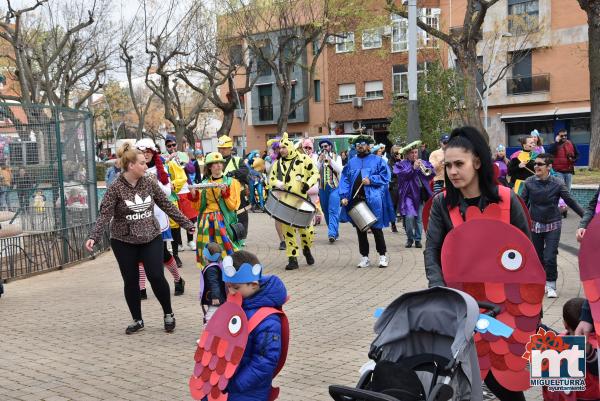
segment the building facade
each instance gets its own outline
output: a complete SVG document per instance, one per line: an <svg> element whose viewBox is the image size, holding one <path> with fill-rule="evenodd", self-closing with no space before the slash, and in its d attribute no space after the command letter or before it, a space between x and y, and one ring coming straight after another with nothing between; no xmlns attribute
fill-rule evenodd
<svg viewBox="0 0 600 401"><path fill-rule="evenodd" d="M588 54L587 16L580 8L576 0L503 0L491 8L484 26L485 33L496 33L507 46L501 43L495 56L499 64L511 57L516 57L518 61L513 64L504 78L491 88L489 95L488 122L491 145L506 144L509 152L519 149L518 138L536 129L542 136L544 143L552 143L557 132L565 127L568 131L570 139L577 145L580 155L577 165L587 165L589 160L590 124L590 106ZM531 27L536 34L524 46L514 45L524 34L519 26L511 23L515 16ZM481 56L485 59L494 57L494 53L482 51ZM498 32L498 26L503 30Z"/></svg>
<svg viewBox="0 0 600 401"><path fill-rule="evenodd" d="M590 109L587 30L587 18L576 0L501 0L489 9L483 28L484 38L477 49L484 70L483 80L495 81L508 60L513 60L504 77L480 97L487 106L487 113L481 113L493 147L503 143L511 152L518 147L518 138L537 128L545 143L552 142L559 129L566 128L581 154L578 164L588 165L590 131ZM301 69L297 71L295 86L297 97L310 85L314 85L316 95L289 120L288 132L293 136L312 136L334 132L338 134L353 133L364 126L380 142L391 144L388 137L394 99L408 96L408 45L407 20L391 15L387 26L363 31L342 32L325 47L318 62L315 79L311 83ZM272 75L263 72L250 94L245 97L244 104L249 116L246 131L248 149L263 149L268 139L277 135L278 92ZM419 0L419 18L445 32L462 26L467 0ZM454 68L454 57L443 43L419 30L418 39L418 71L425 74L428 63L439 62L447 68ZM242 141L240 119L235 120L231 133L238 146ZM307 49L303 59L310 61L313 54L312 49Z"/></svg>
<svg viewBox="0 0 600 401"><path fill-rule="evenodd" d="M329 118L337 133L353 134L363 127L373 135L378 143L392 144L388 137L394 99L401 97L408 97L408 27L407 20L396 16L390 16L389 25L360 32L345 32L330 45L328 66L330 113ZM418 74L424 73L427 63L441 60L440 54L439 41L419 29L418 36ZM419 17L431 25L439 28L440 14L439 1L420 1Z"/></svg>
<svg viewBox="0 0 600 401"><path fill-rule="evenodd" d="M250 72L250 80L257 80L250 92L240 97L240 101L247 117L245 128L246 143L244 143L244 130L242 124L243 113L237 112L231 130L230 134L237 149L265 149L267 141L280 135L277 129L277 123L280 113L281 100L279 91L277 87L273 70L265 63L261 62L260 58L256 57L252 60L254 66ZM314 77L311 81L309 71L305 66L310 65L318 49L310 47L304 50L292 73L292 101L305 97L312 85L313 95L306 103L301 105L289 115L287 131L290 137L295 138L323 135L328 133L327 115L329 106L325 72L327 71L328 49L323 49L316 66ZM256 40L263 41L266 48L277 48L281 35L278 31L256 35ZM239 74L234 77L235 85L238 88L244 87L246 78L244 74ZM236 95L228 93L224 85L221 89L221 95L225 98Z"/></svg>

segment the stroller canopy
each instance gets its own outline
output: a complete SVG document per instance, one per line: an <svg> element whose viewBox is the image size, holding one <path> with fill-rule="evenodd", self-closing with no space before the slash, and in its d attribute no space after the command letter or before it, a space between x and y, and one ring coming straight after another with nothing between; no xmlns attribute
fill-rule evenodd
<svg viewBox="0 0 600 401"><path fill-rule="evenodd" d="M379 346L395 342L408 336L414 331L424 331L454 338L451 348L452 355L456 355L460 350L465 348L473 337L475 326L479 317L479 308L476 301L468 294L454 289L443 287L436 287L406 294L399 297L388 306L377 321L374 328L375 332L378 336L375 340Z"/></svg>
<svg viewBox="0 0 600 401"><path fill-rule="evenodd" d="M464 292L444 287L435 287L425 290L404 294L390 304L377 321L374 328L377 335L371 346L370 356L377 360L397 361L417 355L430 354L442 356L449 361L455 359L460 365L455 391L456 396L471 395L466 399L481 400L481 382L474 340L474 330L479 317L479 307L474 298Z"/></svg>

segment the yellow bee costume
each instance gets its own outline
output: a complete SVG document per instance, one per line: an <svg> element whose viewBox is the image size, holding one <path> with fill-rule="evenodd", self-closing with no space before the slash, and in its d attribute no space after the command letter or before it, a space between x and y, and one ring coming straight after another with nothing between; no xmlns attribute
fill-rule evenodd
<svg viewBox="0 0 600 401"><path fill-rule="evenodd" d="M308 199L307 191L318 182L319 174L316 166L310 157L296 150L292 141L288 139L287 133L284 133L280 141L280 147L288 150L288 156L278 158L271 168L269 179L269 184L270 188L276 188L285 190ZM309 265L313 264L314 260L310 251L314 236L314 228L312 225L306 228L299 229L283 224L286 246L286 252L289 262L285 269L291 270L298 268L297 255L298 257L298 247L296 239L296 231L299 231L303 249L303 253Z"/></svg>

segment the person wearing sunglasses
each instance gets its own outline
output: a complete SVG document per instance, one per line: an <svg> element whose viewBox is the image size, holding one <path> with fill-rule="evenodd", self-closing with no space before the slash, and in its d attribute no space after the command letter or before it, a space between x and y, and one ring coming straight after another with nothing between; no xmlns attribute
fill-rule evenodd
<svg viewBox="0 0 600 401"><path fill-rule="evenodd" d="M340 176L343 167L341 158L333 150L333 144L329 139L324 139L319 142L320 151L317 163L317 167L320 175L319 188L319 196L328 229L328 239L330 243L334 243L338 239L339 231L340 198L338 189Z"/></svg>
<svg viewBox="0 0 600 401"><path fill-rule="evenodd" d="M363 133L354 138L353 143L357 152L357 156L350 159L342 171L339 187L339 195L341 199L342 208L339 219L343 222L352 221L348 214L351 209L361 201L366 202L367 206L376 217L377 221L370 228L375 240L376 249L379 255L379 268L388 268L389 262L386 252L386 244L383 231L383 227L388 227L395 217L391 199L388 188L391 177L391 172L384 160L370 152L370 148L374 141L372 137ZM369 244L366 230L362 231L355 225L357 233L361 258L356 267L365 268L370 266L369 253Z"/></svg>
<svg viewBox="0 0 600 401"><path fill-rule="evenodd" d="M579 157L579 153L576 146L568 139L568 133L566 129L561 129L557 134L555 138L555 143L551 144L547 146L547 153L554 155L554 162L553 167L555 172L563 179L568 190L571 191L572 177L575 171L574 172L575 163Z"/></svg>
<svg viewBox="0 0 600 401"><path fill-rule="evenodd" d="M558 295L556 290L558 245L560 241L562 218L558 205L560 198L581 217L585 214L583 209L571 195L562 179L551 175L551 171L553 164L553 156L547 153L537 156L534 163L535 175L525 180L521 196L528 206L532 221L532 241L546 272L546 293L548 298L556 298Z"/></svg>

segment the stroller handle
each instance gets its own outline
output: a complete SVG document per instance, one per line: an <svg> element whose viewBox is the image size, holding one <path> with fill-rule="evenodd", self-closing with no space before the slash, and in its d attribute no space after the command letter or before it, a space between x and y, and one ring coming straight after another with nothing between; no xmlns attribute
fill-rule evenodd
<svg viewBox="0 0 600 401"><path fill-rule="evenodd" d="M501 308L497 305L489 302L481 301L477 301L477 303L480 309L483 309L488 310L483 314L493 317L497 316L501 311Z"/></svg>

